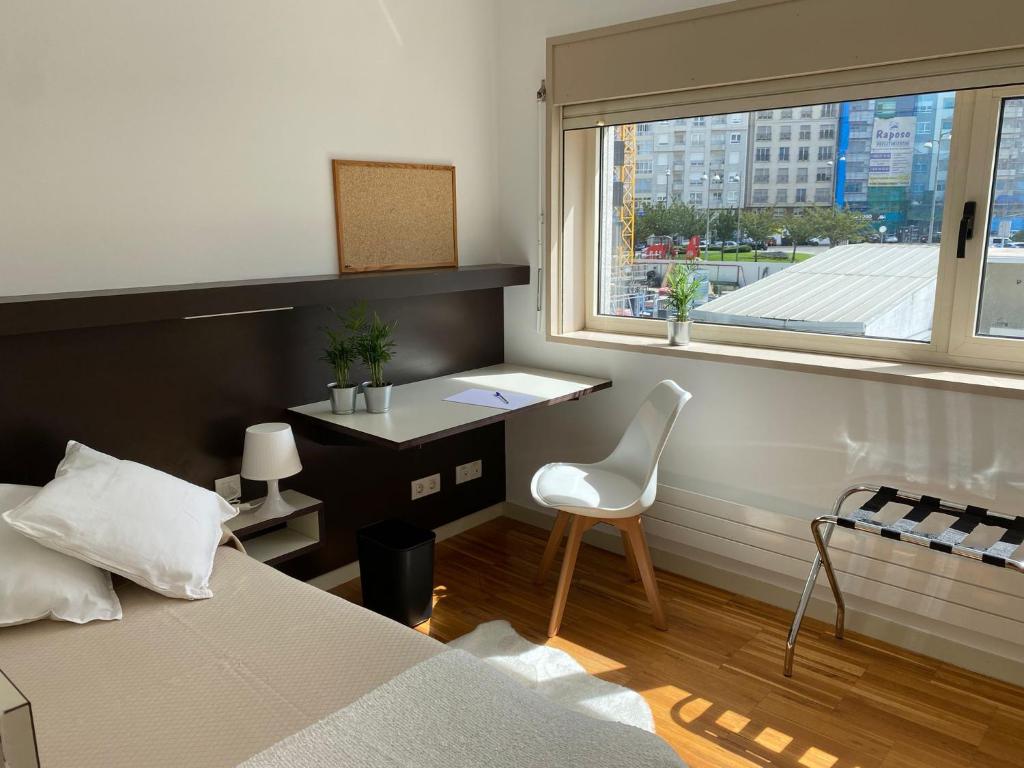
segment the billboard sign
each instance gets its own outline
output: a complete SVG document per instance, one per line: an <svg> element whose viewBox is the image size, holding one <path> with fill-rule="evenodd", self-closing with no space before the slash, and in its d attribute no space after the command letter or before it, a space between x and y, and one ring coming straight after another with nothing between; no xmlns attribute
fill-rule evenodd
<svg viewBox="0 0 1024 768"><path fill-rule="evenodd" d="M869 162L869 187L908 187L911 179L916 128L916 117L905 116L890 118L876 118L874 122Z"/></svg>

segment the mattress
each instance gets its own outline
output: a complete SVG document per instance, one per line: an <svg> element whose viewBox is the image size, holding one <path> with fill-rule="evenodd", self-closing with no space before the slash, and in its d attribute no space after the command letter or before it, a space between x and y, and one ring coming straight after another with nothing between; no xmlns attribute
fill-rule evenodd
<svg viewBox="0 0 1024 768"><path fill-rule="evenodd" d="M442 644L346 601L288 577L228 547L219 548L211 582L214 598L198 601L173 600L128 583L117 588L125 617L120 621L76 625L45 620L0 630L0 666L32 703L41 764L47 768L197 768L233 766L349 704L406 669L445 650Z"/></svg>

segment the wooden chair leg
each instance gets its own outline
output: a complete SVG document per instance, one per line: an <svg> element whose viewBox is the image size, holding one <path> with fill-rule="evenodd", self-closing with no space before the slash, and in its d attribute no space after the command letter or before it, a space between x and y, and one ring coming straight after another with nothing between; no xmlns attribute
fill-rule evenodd
<svg viewBox="0 0 1024 768"><path fill-rule="evenodd" d="M640 581L642 578L633 549L628 537L624 530L619 530L622 537L624 553L626 559L631 581Z"/></svg>
<svg viewBox="0 0 1024 768"><path fill-rule="evenodd" d="M573 573L583 534L599 521L578 515L571 515L571 523L565 552L561 568L560 575L548 628L548 636L553 637L558 634L572 580Z"/></svg>
<svg viewBox="0 0 1024 768"><path fill-rule="evenodd" d="M543 583L560 546L569 517L568 513L559 509L554 523L535 578L535 582L538 586Z"/></svg>
<svg viewBox="0 0 1024 768"><path fill-rule="evenodd" d="M640 516L616 522L618 526L629 540L640 571L641 578L647 597L652 609L654 627L663 630L668 630L664 612L659 593L655 574L643 529Z"/></svg>

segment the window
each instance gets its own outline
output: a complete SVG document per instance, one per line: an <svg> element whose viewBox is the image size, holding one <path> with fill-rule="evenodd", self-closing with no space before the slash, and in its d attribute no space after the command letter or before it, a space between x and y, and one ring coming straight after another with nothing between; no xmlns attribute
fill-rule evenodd
<svg viewBox="0 0 1024 768"><path fill-rule="evenodd" d="M998 134L995 140L995 166L988 195L988 215L981 246L980 275L974 331L977 336L989 339L1013 340L1013 346L1024 347L1024 97L1004 99L999 108ZM975 224L975 239L979 234L979 224Z"/></svg>
<svg viewBox="0 0 1024 768"><path fill-rule="evenodd" d="M687 135L686 131L680 130L676 130L674 133L674 142L677 144L685 144Z"/></svg>
<svg viewBox="0 0 1024 768"><path fill-rule="evenodd" d="M695 339L955 365L979 365L1024 370L1024 86L974 90L959 98L952 92L917 94L883 82L888 92L906 95L782 109L781 97L763 96L764 108L751 113L705 114L702 121L711 124L739 115L755 128L751 138L741 129L718 131L725 145L707 160L704 152L691 150L686 172L665 177L659 170L660 154L633 160L635 175L625 171L622 143L660 135L661 128L630 131L616 125L579 124L578 133L601 140L578 140L580 147L599 147L599 155L581 166L599 169L593 226L585 263L592 292L579 294L587 328L661 335L664 306L650 282L661 284L666 266L653 257L637 265L649 236L686 238L705 233L712 210L777 207L780 235L792 224L795 244L781 248L792 258L752 272L738 289L733 275L699 265L708 286L693 311ZM682 208L675 217L634 216L632 239L622 244L623 199L645 199L653 193L635 176L646 176L655 197ZM958 218L965 199L978 202L974 239L967 242L965 258L956 259ZM794 157L789 146L758 146L797 133L802 141ZM784 118L786 113L806 122L776 127L767 121ZM636 179L632 196L623 194L624 179ZM583 194L563 210L579 211ZM723 179L717 184L703 178L703 172ZM866 292L865 274L878 286ZM697 125L701 117L686 117L688 127ZM775 303L770 288L786 298ZM744 300L758 288L757 301Z"/></svg>
<svg viewBox="0 0 1024 768"><path fill-rule="evenodd" d="M705 144L706 134L702 132L693 132L689 134L689 142L691 146L699 146Z"/></svg>
<svg viewBox="0 0 1024 768"><path fill-rule="evenodd" d="M779 141L787 141L791 140L792 136L792 126L786 125L780 127L779 136Z"/></svg>
<svg viewBox="0 0 1024 768"><path fill-rule="evenodd" d="M663 146L670 144L670 135L667 133L661 133L657 135L657 144Z"/></svg>
<svg viewBox="0 0 1024 768"><path fill-rule="evenodd" d="M792 119L793 115L793 109L783 109L780 113L781 119Z"/></svg>

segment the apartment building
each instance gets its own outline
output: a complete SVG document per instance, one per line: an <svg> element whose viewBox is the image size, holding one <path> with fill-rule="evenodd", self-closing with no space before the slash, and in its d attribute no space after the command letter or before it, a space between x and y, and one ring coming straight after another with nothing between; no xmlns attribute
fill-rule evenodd
<svg viewBox="0 0 1024 768"><path fill-rule="evenodd" d="M749 112L748 121L752 149L747 158L747 173L749 181L745 207L774 207L782 209L812 205L831 205L835 199L834 190L839 104L823 104L808 106Z"/></svg>
<svg viewBox="0 0 1024 768"><path fill-rule="evenodd" d="M744 174L748 147L748 117L746 113L658 121L637 124L636 198L638 203L678 201L704 208L735 208L745 200L746 179Z"/></svg>

